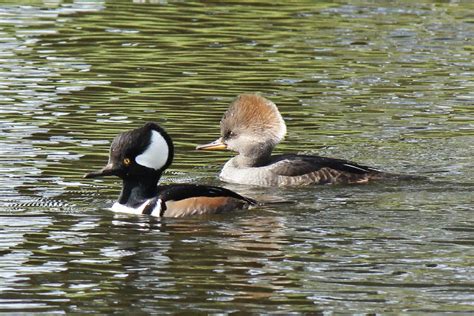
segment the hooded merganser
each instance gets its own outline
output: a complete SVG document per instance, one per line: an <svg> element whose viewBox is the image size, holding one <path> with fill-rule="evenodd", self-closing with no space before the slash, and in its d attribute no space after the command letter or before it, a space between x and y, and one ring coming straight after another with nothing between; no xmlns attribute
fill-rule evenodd
<svg viewBox="0 0 474 316"><path fill-rule="evenodd" d="M154 123L147 123L142 127L121 133L113 141L111 145L108 164L101 171L87 173L84 178L92 178L112 175L117 176L123 180L122 190L119 199L112 207L112 211L140 214L145 214L162 217L181 217L191 215L201 215L221 213L237 209L243 209L256 203L253 199L244 197L230 190L221 187L187 184L157 185L163 172L172 162L174 149L171 138L161 127Z"/></svg>
<svg viewBox="0 0 474 316"><path fill-rule="evenodd" d="M197 150L222 150L227 149L237 152L238 155L229 160L224 166L219 177L224 181L243 184L266 186L301 185L316 184L342 184L365 183L374 180L389 178L406 179L414 179L420 177L405 175L400 175L383 172L367 166L357 164L346 160L309 155L289 154L271 156L272 149L284 138L286 131L286 125L276 105L269 100L261 96L253 94L242 94L233 101L220 122L221 137L214 142L204 145L197 146Z"/></svg>

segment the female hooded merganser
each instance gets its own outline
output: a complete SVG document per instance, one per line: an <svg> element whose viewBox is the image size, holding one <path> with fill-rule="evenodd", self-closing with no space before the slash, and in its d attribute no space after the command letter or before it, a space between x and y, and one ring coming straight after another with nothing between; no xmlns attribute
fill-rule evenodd
<svg viewBox="0 0 474 316"><path fill-rule="evenodd" d="M167 133L155 123L147 123L142 127L121 133L113 140L110 151L108 164L102 170L85 174L84 178L92 178L112 175L120 177L123 181L122 191L118 200L112 207L112 211L140 214L145 214L162 217L181 217L191 215L200 215L221 213L237 209L243 209L256 203L253 199L244 197L230 190L219 187L189 184L157 185L164 170L171 165L173 157L173 142Z"/></svg>
<svg viewBox="0 0 474 316"><path fill-rule="evenodd" d="M412 176L386 173L370 167L357 164L346 160L309 155L288 154L271 156L272 149L282 140L286 133L286 125L275 104L269 100L261 96L253 94L244 94L237 97L225 113L220 123L221 137L214 142L204 145L197 146L197 150L220 150L227 149L237 152L238 155L229 160L224 166L220 174L221 179L228 182L253 185L270 186L321 184L339 184L366 183L372 180L388 178L407 179L420 178Z"/></svg>

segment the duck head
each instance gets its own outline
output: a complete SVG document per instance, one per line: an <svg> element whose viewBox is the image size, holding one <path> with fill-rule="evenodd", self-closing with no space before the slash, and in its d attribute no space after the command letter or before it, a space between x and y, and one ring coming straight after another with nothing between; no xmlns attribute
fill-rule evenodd
<svg viewBox="0 0 474 316"><path fill-rule="evenodd" d="M233 101L220 122L220 127L221 137L215 141L208 144L197 146L197 150L224 150L226 149L237 152L243 158L241 162L252 166L256 166L264 162L269 158L274 146L280 142L284 137L286 133L286 126L284 121L275 104L271 101L261 96L254 94L241 94Z"/></svg>
<svg viewBox="0 0 474 316"><path fill-rule="evenodd" d="M115 137L111 145L109 155L109 160L105 167L98 171L88 173L83 176L86 178L93 178L107 176L118 176L124 180L136 178L149 179L156 183L159 179L163 171L171 164L173 157L173 144L171 138L161 127L154 123L147 123L139 128L124 132Z"/></svg>

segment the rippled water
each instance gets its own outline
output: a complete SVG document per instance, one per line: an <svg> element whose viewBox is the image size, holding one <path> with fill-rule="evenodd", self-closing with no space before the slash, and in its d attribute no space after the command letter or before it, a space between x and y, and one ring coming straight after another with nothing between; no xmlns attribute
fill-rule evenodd
<svg viewBox="0 0 474 316"><path fill-rule="evenodd" d="M13 1L0 3L0 218L0 312L23 313L168 313L189 311L206 313L260 312L265 313L344 312L474 312L474 222L472 218L474 133L474 5L469 2L448 1L411 3L394 1L272 2L76 1ZM242 92L259 92L276 102L287 122L289 134L276 152L298 151L349 159L390 171L426 175L431 181L420 182L281 189L256 188L221 184L215 175L231 154L194 151L195 145L217 138L219 120L231 99ZM177 154L172 167L162 181L220 184L265 202L274 201L251 211L204 219L160 220L155 218L118 215L107 210L119 193L120 183L113 179L90 181L81 176L104 165L111 139L118 133L147 121L157 121L169 131L175 141Z"/></svg>

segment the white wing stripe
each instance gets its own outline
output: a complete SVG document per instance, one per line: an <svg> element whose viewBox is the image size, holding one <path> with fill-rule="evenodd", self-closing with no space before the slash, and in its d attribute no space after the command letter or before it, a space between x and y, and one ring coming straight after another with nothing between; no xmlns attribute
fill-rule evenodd
<svg viewBox="0 0 474 316"><path fill-rule="evenodd" d="M349 164L344 164L345 166L356 169L361 171L366 172L369 170L362 168Z"/></svg>

